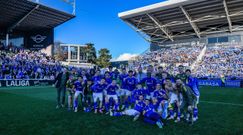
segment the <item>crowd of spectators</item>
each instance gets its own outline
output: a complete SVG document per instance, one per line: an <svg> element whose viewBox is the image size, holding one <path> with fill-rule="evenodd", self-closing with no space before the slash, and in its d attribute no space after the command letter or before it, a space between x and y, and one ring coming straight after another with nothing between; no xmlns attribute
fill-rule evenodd
<svg viewBox="0 0 243 135"><path fill-rule="evenodd" d="M202 47L189 47L191 48L185 47L180 47L182 48L177 48L173 49L169 48L163 48L157 51L150 52L146 53L138 58L133 64L136 66L141 65L155 65L158 63L162 63L166 65L173 63L174 64L179 64L186 63L187 65L191 65L197 58L202 49Z"/></svg>
<svg viewBox="0 0 243 135"><path fill-rule="evenodd" d="M221 46L219 47L215 46L212 47L207 47L206 52L201 61L196 62L193 72L194 76L201 78L220 78L224 77L227 79L243 79L243 46ZM153 65L157 67L162 65L167 72L172 74L176 74L178 72L176 67L181 64L191 69L191 66L197 59L202 50L203 47L197 47L185 47L177 48L159 49L161 50L146 53L140 56L134 61L131 63L130 67L145 67L149 65Z"/></svg>
<svg viewBox="0 0 243 135"><path fill-rule="evenodd" d="M61 66L59 62L55 61L55 59L46 55L46 54L36 51L32 51L14 48L9 49L11 50L6 51L1 50L0 53L0 65L1 69L0 70L0 79L54 79L57 72L61 70Z"/></svg>
<svg viewBox="0 0 243 135"><path fill-rule="evenodd" d="M48 56L40 51L34 51L26 50L12 47L7 50L0 50L0 79L54 79L57 73L61 71L62 65L52 57ZM223 76L228 79L234 79L243 78L243 46L233 47L228 46L226 47L207 47L207 50L201 61L197 62L193 70L194 75L199 78L219 78ZM203 46L197 46L193 47L169 48L147 53L140 56L134 61L129 65L134 69L138 69L138 67L142 67L145 72L148 65L153 65L155 68L162 65L166 71L170 74L177 74L177 66L181 64L190 67L192 63L196 61L199 55L202 50ZM67 67L71 70L79 70L72 67ZM82 69L78 72L82 73Z"/></svg>
<svg viewBox="0 0 243 135"><path fill-rule="evenodd" d="M206 53L203 58L201 62L200 62L195 66L194 73L196 76L202 78L202 77L209 78L213 78L224 77L230 79L232 79L243 78L243 46L234 47L226 46L228 47L224 47L220 46L222 47L208 47Z"/></svg>

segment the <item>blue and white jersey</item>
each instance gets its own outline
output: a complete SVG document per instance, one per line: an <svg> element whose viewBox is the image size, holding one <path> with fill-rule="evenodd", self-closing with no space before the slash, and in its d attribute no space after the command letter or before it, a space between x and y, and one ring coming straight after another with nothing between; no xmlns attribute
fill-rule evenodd
<svg viewBox="0 0 243 135"><path fill-rule="evenodd" d="M186 85L190 87L195 95L197 96L201 96L200 95L199 87L197 79L192 77L188 77L186 80Z"/></svg>
<svg viewBox="0 0 243 135"><path fill-rule="evenodd" d="M126 89L125 79L128 77L128 74L121 74L119 75L119 79L121 82L121 87L122 89Z"/></svg>
<svg viewBox="0 0 243 135"><path fill-rule="evenodd" d="M155 89L157 82L157 80L155 78L151 77L146 77L142 79L141 82L142 83L144 83L149 91L149 92L153 92Z"/></svg>
<svg viewBox="0 0 243 135"><path fill-rule="evenodd" d="M160 102L164 100L168 100L167 97L166 91L162 89L160 90L155 90L154 93L153 97L155 98Z"/></svg>
<svg viewBox="0 0 243 135"><path fill-rule="evenodd" d="M138 100L140 95L142 95L144 98L145 100L146 96L149 96L149 91L148 90L141 88L143 89L135 89L132 94L134 99L137 100Z"/></svg>
<svg viewBox="0 0 243 135"><path fill-rule="evenodd" d="M137 83L137 79L134 77L127 77L125 80L126 89L130 91L133 91L136 87Z"/></svg>
<svg viewBox="0 0 243 135"><path fill-rule="evenodd" d="M94 84L91 88L94 93L101 93L106 89L107 85L105 84L95 83L97 84Z"/></svg>
<svg viewBox="0 0 243 135"><path fill-rule="evenodd" d="M135 104L134 109L135 110L136 110L140 112L142 112L144 109L146 105L144 102L145 101L139 101Z"/></svg>
<svg viewBox="0 0 243 135"><path fill-rule="evenodd" d="M114 85L110 84L106 89L107 93L107 95L116 95L117 93L115 92L119 89L118 85Z"/></svg>
<svg viewBox="0 0 243 135"><path fill-rule="evenodd" d="M79 81L75 81L74 86L75 90L78 91L83 91L84 87L82 84L83 83Z"/></svg>

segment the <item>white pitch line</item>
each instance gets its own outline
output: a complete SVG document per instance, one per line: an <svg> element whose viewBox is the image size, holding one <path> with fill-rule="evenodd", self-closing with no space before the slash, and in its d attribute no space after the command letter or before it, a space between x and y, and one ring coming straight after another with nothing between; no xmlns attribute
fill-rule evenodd
<svg viewBox="0 0 243 135"><path fill-rule="evenodd" d="M238 106L243 107L243 104L227 103L225 102L221 102L207 101L199 101L203 103L216 104L227 105Z"/></svg>

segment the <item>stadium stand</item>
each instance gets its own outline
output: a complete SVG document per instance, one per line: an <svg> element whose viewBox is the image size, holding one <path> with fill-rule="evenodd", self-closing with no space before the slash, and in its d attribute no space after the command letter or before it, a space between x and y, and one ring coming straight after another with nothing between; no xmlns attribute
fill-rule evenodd
<svg viewBox="0 0 243 135"><path fill-rule="evenodd" d="M39 79L52 80L54 79L57 72L61 70L61 66L59 62L55 61L56 60L52 57L48 56L44 53L42 53L39 51L32 51L14 48L9 50L11 51L0 51L0 67L1 65L0 74L0 79Z"/></svg>
<svg viewBox="0 0 243 135"><path fill-rule="evenodd" d="M234 47L228 46L224 46L226 47L209 47L206 52L206 55L204 56L202 61L195 66L194 71L195 75L198 77L202 77L217 78L223 75L229 79L238 79L243 78L243 52L243 48L242 46Z"/></svg>

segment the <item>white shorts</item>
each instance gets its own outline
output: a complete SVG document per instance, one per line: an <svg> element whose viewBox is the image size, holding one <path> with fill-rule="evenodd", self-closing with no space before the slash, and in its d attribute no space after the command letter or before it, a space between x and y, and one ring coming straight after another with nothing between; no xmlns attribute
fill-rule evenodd
<svg viewBox="0 0 243 135"><path fill-rule="evenodd" d="M124 111L125 115L132 116L136 116L134 115L140 114L140 112L134 109L129 109Z"/></svg>
<svg viewBox="0 0 243 135"><path fill-rule="evenodd" d="M107 95L107 97L108 99L113 98L113 100L118 100L118 96L116 95Z"/></svg>
<svg viewBox="0 0 243 135"><path fill-rule="evenodd" d="M124 95L127 96L131 96L132 92L126 89L124 91Z"/></svg>
<svg viewBox="0 0 243 135"><path fill-rule="evenodd" d="M98 98L101 103L103 100L103 93L93 93L93 98L94 102L97 102Z"/></svg>
<svg viewBox="0 0 243 135"><path fill-rule="evenodd" d="M124 96L125 94L125 89L119 89L117 90L117 94L120 98L120 96Z"/></svg>
<svg viewBox="0 0 243 135"><path fill-rule="evenodd" d="M168 103L172 104L176 102L176 100L177 102L179 98L178 98L177 94L176 94L172 92L170 94L170 102Z"/></svg>
<svg viewBox="0 0 243 135"><path fill-rule="evenodd" d="M81 94L83 94L83 92L81 91L75 91L74 97L76 98Z"/></svg>

